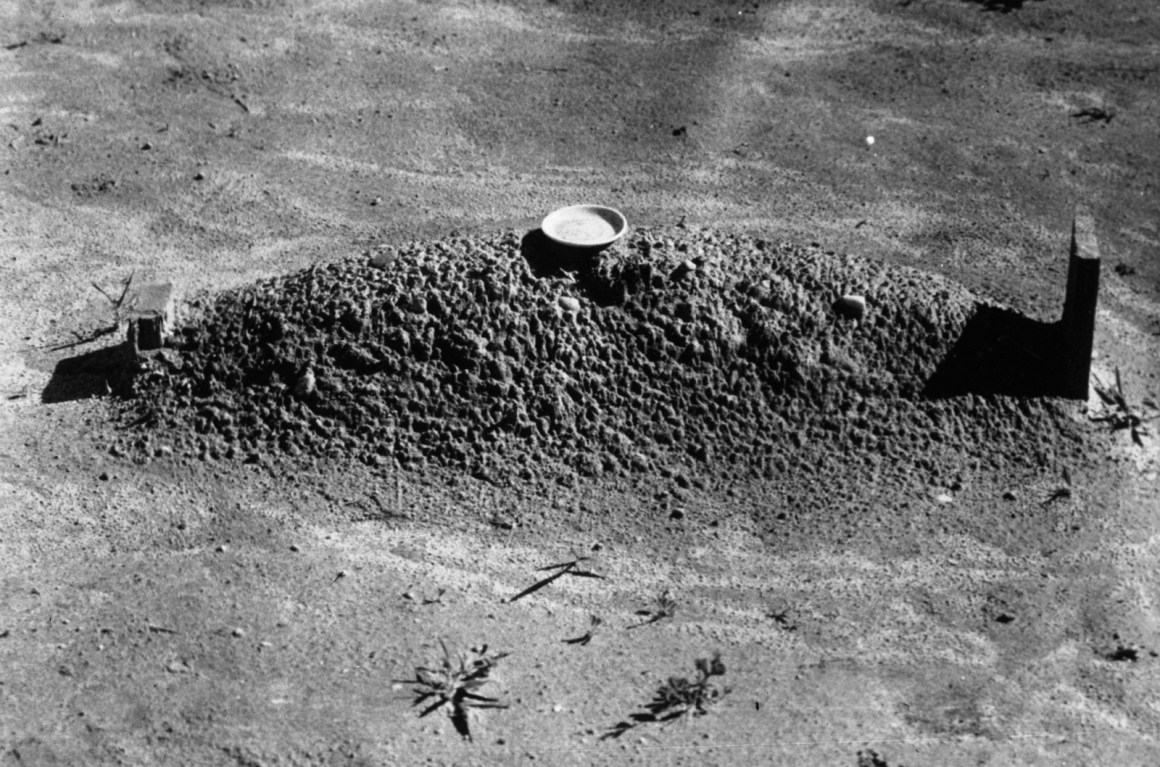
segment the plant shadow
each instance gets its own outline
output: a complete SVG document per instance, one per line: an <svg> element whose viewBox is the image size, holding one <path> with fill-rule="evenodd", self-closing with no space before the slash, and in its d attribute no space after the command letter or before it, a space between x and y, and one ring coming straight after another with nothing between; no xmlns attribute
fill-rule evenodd
<svg viewBox="0 0 1160 767"><path fill-rule="evenodd" d="M1018 10L1022 10L1025 4L1029 0L963 0L963 2L970 4L979 5L986 12L995 12L1003 14L1011 13ZM1040 2L1043 0L1034 0Z"/></svg>
<svg viewBox="0 0 1160 767"><path fill-rule="evenodd" d="M652 711L632 713L628 719L617 723L600 736L600 741L619 738L630 730L644 724L653 723L667 723L686 715L681 711L669 712L663 715Z"/></svg>

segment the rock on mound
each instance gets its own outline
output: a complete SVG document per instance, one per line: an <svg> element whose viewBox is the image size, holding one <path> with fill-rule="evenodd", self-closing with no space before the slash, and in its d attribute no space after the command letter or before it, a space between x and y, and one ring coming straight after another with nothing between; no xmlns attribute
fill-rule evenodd
<svg viewBox="0 0 1160 767"><path fill-rule="evenodd" d="M828 460L867 461L883 456L921 467L931 465L940 446L967 453L1002 451L1034 460L1024 421L1045 416L1041 406L965 398L927 402L920 393L974 311L975 299L965 290L937 277L800 247L710 231L639 231L589 264L564 273L535 235L422 242L370 253L201 300L198 318L137 383L133 416L189 454L254 461L271 454L345 457L418 466L430 461L505 478L570 468L586 475L648 471L675 459L761 473L815 470ZM869 307L862 321L843 319L833 303L845 291L866 295Z"/></svg>

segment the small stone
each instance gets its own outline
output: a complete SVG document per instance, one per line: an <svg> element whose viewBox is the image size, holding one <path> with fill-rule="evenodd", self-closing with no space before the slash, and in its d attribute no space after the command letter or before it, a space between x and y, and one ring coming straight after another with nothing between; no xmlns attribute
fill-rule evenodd
<svg viewBox="0 0 1160 767"><path fill-rule="evenodd" d="M694 261L686 259L674 269L671 275L672 279L677 280L685 279L697 271L697 266Z"/></svg>
<svg viewBox="0 0 1160 767"><path fill-rule="evenodd" d="M228 551L228 545L224 544L220 544L214 549L218 553L224 553Z"/></svg>
<svg viewBox="0 0 1160 767"><path fill-rule="evenodd" d="M382 197L375 197L370 203L373 208L382 204Z"/></svg>
<svg viewBox="0 0 1160 767"><path fill-rule="evenodd" d="M574 314L580 312L581 305L578 299L570 296L561 296L558 300L559 306L565 311Z"/></svg>
<svg viewBox="0 0 1160 767"><path fill-rule="evenodd" d="M685 514L684 510L679 508L674 508L670 513L670 519L676 520L680 520L684 518Z"/></svg>
<svg viewBox="0 0 1160 767"><path fill-rule="evenodd" d="M245 630L239 627L235 627L231 632L233 637L241 638L245 636Z"/></svg>
<svg viewBox="0 0 1160 767"><path fill-rule="evenodd" d="M190 667L184 662L179 660L171 661L166 667L166 670L171 673L185 673L190 671Z"/></svg>
<svg viewBox="0 0 1160 767"><path fill-rule="evenodd" d="M296 382L294 392L296 396L301 397L311 396L316 390L316 378L313 369L308 367Z"/></svg>
<svg viewBox="0 0 1160 767"><path fill-rule="evenodd" d="M844 318L858 320L862 319L865 313L866 307L866 298L860 295L848 294L838 299L833 306L835 313Z"/></svg>
<svg viewBox="0 0 1160 767"><path fill-rule="evenodd" d="M205 180L206 177L204 173L199 171L193 176L193 180L200 181Z"/></svg>
<svg viewBox="0 0 1160 767"><path fill-rule="evenodd" d="M1006 490L1002 496L1003 500L1008 501L1012 501L1016 500L1017 496L1015 492L1010 490Z"/></svg>
<svg viewBox="0 0 1160 767"><path fill-rule="evenodd" d="M428 309L426 297L421 296L410 296L399 301L399 306L410 313L417 314L425 314Z"/></svg>
<svg viewBox="0 0 1160 767"><path fill-rule="evenodd" d="M391 251L380 251L371 256L370 262L372 266L381 269L388 269L397 259L397 254Z"/></svg>
<svg viewBox="0 0 1160 767"><path fill-rule="evenodd" d="M941 493L936 496L935 500L940 504L946 505L952 503L954 499L952 496L946 493Z"/></svg>

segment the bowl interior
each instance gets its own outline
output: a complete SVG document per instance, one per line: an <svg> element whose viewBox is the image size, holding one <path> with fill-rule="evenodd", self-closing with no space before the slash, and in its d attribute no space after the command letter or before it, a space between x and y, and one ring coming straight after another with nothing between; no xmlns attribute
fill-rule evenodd
<svg viewBox="0 0 1160 767"><path fill-rule="evenodd" d="M619 211L605 206L593 205L577 205L555 210L543 220L542 231L551 239L562 244L584 247L591 247L609 244L623 235L627 227L626 219Z"/></svg>

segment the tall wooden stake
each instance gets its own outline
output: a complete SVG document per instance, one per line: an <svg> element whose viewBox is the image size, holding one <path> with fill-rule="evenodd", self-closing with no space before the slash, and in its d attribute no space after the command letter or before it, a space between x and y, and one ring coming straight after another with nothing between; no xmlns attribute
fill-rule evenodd
<svg viewBox="0 0 1160 767"><path fill-rule="evenodd" d="M1087 208L1081 205L1076 208L1073 220L1067 287L1061 327L1064 368L1063 390L1066 397L1086 400L1088 392L1099 284L1100 260L1094 220Z"/></svg>

